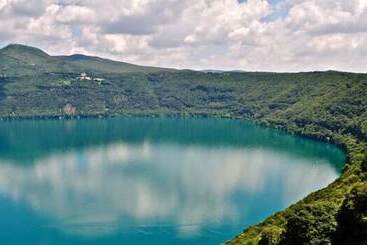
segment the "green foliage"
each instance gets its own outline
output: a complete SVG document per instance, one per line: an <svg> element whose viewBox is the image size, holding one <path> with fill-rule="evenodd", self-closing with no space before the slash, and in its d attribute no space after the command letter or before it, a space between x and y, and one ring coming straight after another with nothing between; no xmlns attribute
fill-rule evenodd
<svg viewBox="0 0 367 245"><path fill-rule="evenodd" d="M298 244L328 244L331 242L331 238L336 228L336 222L329 222L334 220L336 209L327 202L319 202L317 203L299 205L287 214L287 222L285 227L285 231L282 235L279 244L285 245Z"/></svg>
<svg viewBox="0 0 367 245"><path fill-rule="evenodd" d="M264 125L286 130L291 133L334 143L345 149L348 157L343 175L328 187L312 194L296 204L283 211L272 216L260 224L249 228L232 240L228 244L286 244L329 243L343 220L335 217L339 211L341 215L349 213L339 209L352 188L367 181L367 158L366 153L367 129L367 74L357 74L331 71L325 72L293 73L231 72L217 74L192 71L178 71L160 68L144 67L92 57L77 55L66 57L56 57L50 56L40 50L20 45L10 45L0 51L0 118L7 118L78 116L151 115L210 116L249 119ZM83 71L92 78L99 78L98 82L77 79ZM364 211L356 207L356 213ZM344 204L342 210L347 210Z"/></svg>
<svg viewBox="0 0 367 245"><path fill-rule="evenodd" d="M55 85L66 86L70 86L72 83L72 81L70 80L61 79L59 80L55 83Z"/></svg>
<svg viewBox="0 0 367 245"><path fill-rule="evenodd" d="M118 74L134 72L142 72L147 73L147 72L170 71L170 69L140 66L122 62L118 62L110 60L80 55L64 56L50 56L41 50L35 48L22 45L12 44L0 50L0 74L6 75L7 77L12 76L34 75L41 73L77 73L79 74L83 72L92 73L116 73Z"/></svg>
<svg viewBox="0 0 367 245"><path fill-rule="evenodd" d="M339 226L335 237L335 244L367 244L367 239L366 241L367 233L367 183L361 183L353 188L349 194L346 197L338 213L337 218Z"/></svg>
<svg viewBox="0 0 367 245"><path fill-rule="evenodd" d="M258 243L260 245L272 245L279 244L280 240L281 241L284 230L276 226L272 226L266 228L262 231L260 239Z"/></svg>

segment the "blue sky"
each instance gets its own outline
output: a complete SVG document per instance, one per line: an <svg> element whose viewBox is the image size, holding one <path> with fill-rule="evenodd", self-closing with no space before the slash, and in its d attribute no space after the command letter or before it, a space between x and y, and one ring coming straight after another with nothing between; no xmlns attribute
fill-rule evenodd
<svg viewBox="0 0 367 245"><path fill-rule="evenodd" d="M283 1L285 0L268 0L267 2L273 7L272 12L272 13L262 19L263 20L267 22L270 22L280 18L284 18L287 16L290 6L288 5L280 5L285 2ZM238 0L239 3L243 3L247 2L247 0Z"/></svg>
<svg viewBox="0 0 367 245"><path fill-rule="evenodd" d="M284 71L334 70L357 71L366 71L367 61L367 0L210 0L153 0L149 1L131 0L0 0L0 46L10 43L22 43L42 48L51 54L65 54L80 53L105 57L139 64L180 68L205 69Z"/></svg>

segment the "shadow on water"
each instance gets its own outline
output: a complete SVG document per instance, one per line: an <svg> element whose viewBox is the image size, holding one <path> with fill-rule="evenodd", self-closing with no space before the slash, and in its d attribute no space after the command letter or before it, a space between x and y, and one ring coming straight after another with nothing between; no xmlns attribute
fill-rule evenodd
<svg viewBox="0 0 367 245"><path fill-rule="evenodd" d="M130 144L139 144L147 141L153 143L172 143L184 145L218 146L241 147L260 147L271 150L282 151L299 156L306 157L324 158L328 161L333 163L338 172L342 170L344 162L344 153L334 145L290 135L274 129L257 126L252 123L238 120L220 119L162 118L112 118L106 119L60 120L40 120L6 121L0 123L0 157L15 161L21 164L30 163L46 154L53 152L62 152L72 149L81 149L94 146L105 145L115 142L124 142Z"/></svg>

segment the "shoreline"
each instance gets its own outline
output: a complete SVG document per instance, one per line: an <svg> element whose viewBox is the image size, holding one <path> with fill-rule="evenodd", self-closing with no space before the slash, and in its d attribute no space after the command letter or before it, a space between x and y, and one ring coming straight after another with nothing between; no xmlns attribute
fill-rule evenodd
<svg viewBox="0 0 367 245"><path fill-rule="evenodd" d="M308 134L301 131L301 128L289 128L283 125L278 125L273 122L265 120L235 116L194 113L187 114L183 113L125 113L127 114L81 115L75 115L71 116L65 115L39 116L34 116L2 117L0 120L5 122L28 120L64 120L95 119L99 119L123 117L145 117L150 118L161 117L184 118L198 118L223 119L245 121L261 127L279 130L288 134L328 144L334 145L344 152L345 156L345 161L343 165L343 169L339 177L326 187L311 193L302 199L291 205L287 208L274 214L270 214L268 218L258 224L247 227L244 232L238 235L231 240L226 241L225 244L248 244L252 242L258 243L263 238L263 231L270 227L274 228L273 226L277 227L275 232L270 236L280 236L286 224L286 220L282 216L291 210L305 203L316 202L324 199L316 196L320 193L324 194L329 191L333 192L336 186L355 172L353 169L358 167L359 160L353 160L358 153L358 146L366 147L366 144L362 142L354 142L354 144L349 144L343 139L345 136L340 134L336 134L331 137L321 137L316 134ZM340 207L343 197L338 197L331 202L336 202L336 206ZM353 183L349 188L352 189ZM276 225L273 224L275 219ZM352 141L354 137L350 137Z"/></svg>

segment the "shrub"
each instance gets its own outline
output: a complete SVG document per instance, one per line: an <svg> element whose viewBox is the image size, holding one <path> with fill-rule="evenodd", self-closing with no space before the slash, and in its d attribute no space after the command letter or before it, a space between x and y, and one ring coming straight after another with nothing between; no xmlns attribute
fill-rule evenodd
<svg viewBox="0 0 367 245"><path fill-rule="evenodd" d="M338 213L337 217L338 227L335 238L335 244L348 244L363 245L367 244L367 183L362 183L353 188L347 196L344 201Z"/></svg>

